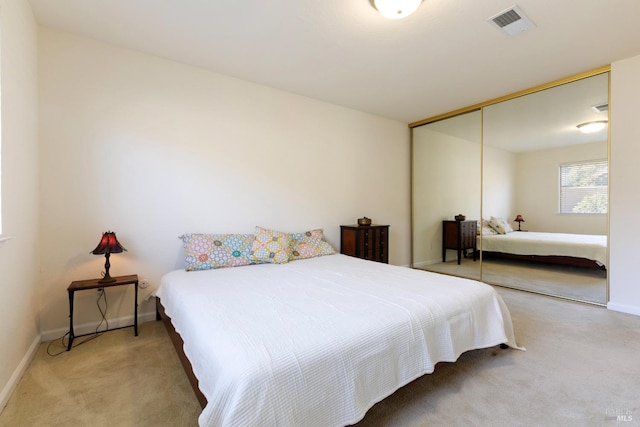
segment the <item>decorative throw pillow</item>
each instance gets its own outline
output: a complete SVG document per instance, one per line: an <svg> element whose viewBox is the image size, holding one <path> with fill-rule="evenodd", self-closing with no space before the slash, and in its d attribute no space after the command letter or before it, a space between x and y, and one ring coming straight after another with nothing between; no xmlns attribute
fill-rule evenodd
<svg viewBox="0 0 640 427"><path fill-rule="evenodd" d="M179 237L183 242L186 267L186 271L202 270L250 265L255 263L252 256L252 247L255 237L253 234L202 234L190 233Z"/></svg>
<svg viewBox="0 0 640 427"><path fill-rule="evenodd" d="M290 250L289 233L271 230L256 226L255 239L252 246L253 258L258 262L277 263L275 264L287 263L289 260L291 249Z"/></svg>
<svg viewBox="0 0 640 427"><path fill-rule="evenodd" d="M497 235L498 233L496 230L487 225L482 227L482 235Z"/></svg>
<svg viewBox="0 0 640 427"><path fill-rule="evenodd" d="M512 232L513 232L513 230L507 221L501 218L494 217L492 216L489 222L489 226L495 230L499 234L506 234Z"/></svg>
<svg viewBox="0 0 640 427"><path fill-rule="evenodd" d="M300 233L290 233L289 236L291 247L290 261L311 258L326 255L331 255L337 252L326 239L322 229L316 229Z"/></svg>

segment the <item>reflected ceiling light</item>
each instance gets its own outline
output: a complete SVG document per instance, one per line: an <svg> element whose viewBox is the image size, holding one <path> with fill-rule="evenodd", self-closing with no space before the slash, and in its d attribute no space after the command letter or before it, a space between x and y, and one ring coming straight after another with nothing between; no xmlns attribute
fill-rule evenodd
<svg viewBox="0 0 640 427"><path fill-rule="evenodd" d="M577 127L582 133L594 133L604 129L608 122L607 120L600 120L598 121L592 121L579 124Z"/></svg>
<svg viewBox="0 0 640 427"><path fill-rule="evenodd" d="M415 12L422 2L422 0L370 0L371 4L385 17L389 19L398 19L406 17Z"/></svg>

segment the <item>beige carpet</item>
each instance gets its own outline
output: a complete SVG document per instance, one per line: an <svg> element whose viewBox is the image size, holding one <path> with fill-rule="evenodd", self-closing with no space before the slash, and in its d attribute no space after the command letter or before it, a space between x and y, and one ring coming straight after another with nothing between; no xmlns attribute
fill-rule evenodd
<svg viewBox="0 0 640 427"><path fill-rule="evenodd" d="M488 283L523 290L573 299L598 304L605 305L607 301L606 287L607 283L606 272L602 270L569 266L500 259L485 259L482 263L482 279ZM470 259L462 259L460 266L454 261L429 265L422 268L426 270L478 279L480 278L480 263L474 262Z"/></svg>
<svg viewBox="0 0 640 427"><path fill-rule="evenodd" d="M167 334L161 322L149 322L139 325L139 336L135 337L132 328L111 331L55 357L47 355L47 343L41 345L36 356L0 417L0 426L89 426L93 427L114 426L195 426L201 410ZM49 351L55 353L65 350L57 341ZM85 338L76 338L75 344Z"/></svg>
<svg viewBox="0 0 640 427"><path fill-rule="evenodd" d="M528 348L526 352L493 348L467 352L455 363L438 364L434 374L420 378L374 406L357 426L640 426L640 317L613 312L600 307L501 288L497 288L511 310L518 342ZM111 332L57 357L47 357L45 343L0 417L1 426L195 426L200 410L161 322L141 324L139 337L134 337L131 328ZM616 421L618 415L627 419L632 421Z"/></svg>

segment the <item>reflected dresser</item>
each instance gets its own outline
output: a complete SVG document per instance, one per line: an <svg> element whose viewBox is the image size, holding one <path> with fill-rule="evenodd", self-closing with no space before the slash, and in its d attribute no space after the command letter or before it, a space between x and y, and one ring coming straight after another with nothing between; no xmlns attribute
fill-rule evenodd
<svg viewBox="0 0 640 427"><path fill-rule="evenodd" d="M476 261L477 249L477 220L454 221L446 220L443 223L442 250L442 256L443 262L446 262L446 249L452 249L457 251L457 261L459 265L463 254L466 259L468 250L472 250L473 261Z"/></svg>

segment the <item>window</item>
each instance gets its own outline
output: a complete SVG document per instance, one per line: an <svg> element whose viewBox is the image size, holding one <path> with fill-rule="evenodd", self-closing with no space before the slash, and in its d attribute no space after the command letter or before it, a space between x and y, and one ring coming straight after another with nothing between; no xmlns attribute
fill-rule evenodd
<svg viewBox="0 0 640 427"><path fill-rule="evenodd" d="M566 164L560 166L560 213L581 214L606 214L608 209L608 164L607 159Z"/></svg>

